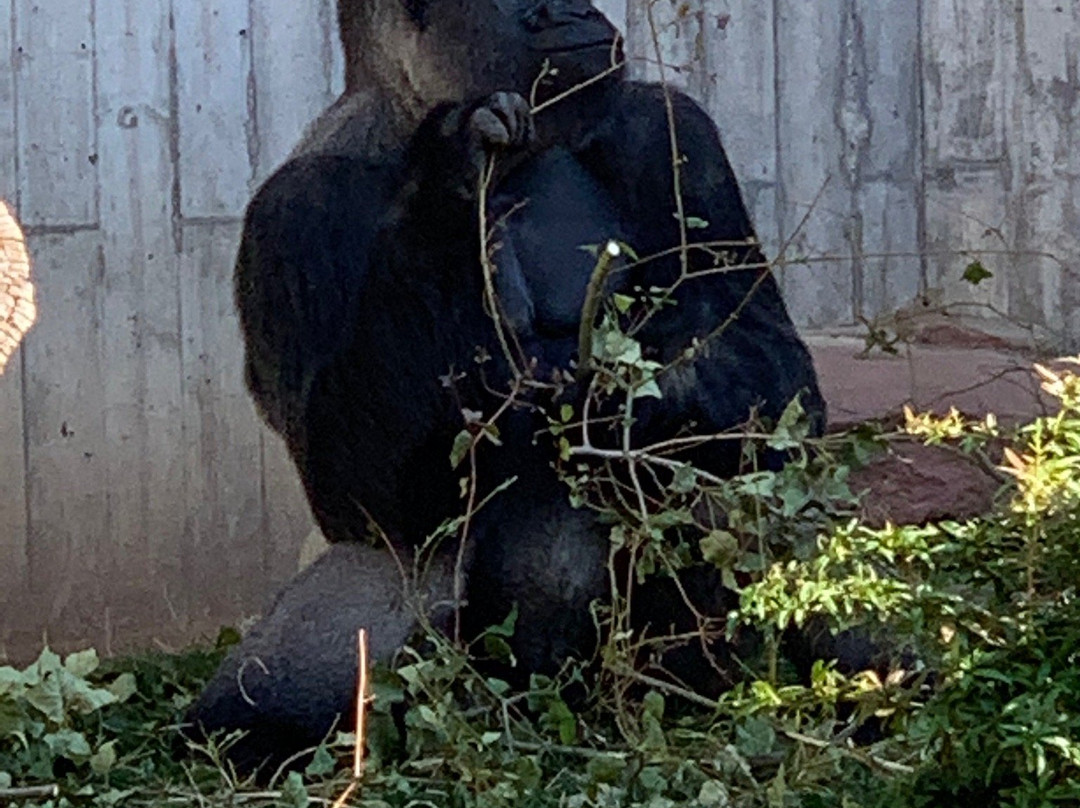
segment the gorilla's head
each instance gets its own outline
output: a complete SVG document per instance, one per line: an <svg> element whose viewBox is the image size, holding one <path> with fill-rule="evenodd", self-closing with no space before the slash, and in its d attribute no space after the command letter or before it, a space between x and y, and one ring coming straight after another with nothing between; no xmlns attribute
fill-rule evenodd
<svg viewBox="0 0 1080 808"><path fill-rule="evenodd" d="M460 101L479 97L501 90L515 90L527 97L545 62L556 71L539 86L538 97L542 100L601 73L622 59L617 30L588 0L339 0L338 14L347 67L347 93L357 92L374 83L389 88L423 110L443 101Z"/></svg>

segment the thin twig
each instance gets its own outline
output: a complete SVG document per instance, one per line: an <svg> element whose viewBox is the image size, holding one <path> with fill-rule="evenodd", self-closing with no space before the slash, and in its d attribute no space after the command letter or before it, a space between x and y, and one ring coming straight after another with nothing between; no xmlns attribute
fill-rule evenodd
<svg viewBox="0 0 1080 808"><path fill-rule="evenodd" d="M359 787L364 773L364 749L366 741L366 708L368 700L368 644L367 631L361 628L358 632L358 679L356 699L356 724L352 780L344 792L333 804L333 808L342 808Z"/></svg>
<svg viewBox="0 0 1080 808"><path fill-rule="evenodd" d="M622 253L617 243L609 240L601 250L588 284L579 327L577 380L581 382L592 368L592 344L595 320L598 315L604 289L613 267L614 260Z"/></svg>
<svg viewBox="0 0 1080 808"><path fill-rule="evenodd" d="M668 124L669 143L672 166L673 189L675 197L677 222L679 228L681 277L687 276L689 267L687 227L682 189L681 168L683 158L679 149L675 115L670 88L667 81L665 67L660 47L660 40L653 11L656 0L651 0L646 5L646 12L654 49L656 55Z"/></svg>
<svg viewBox="0 0 1080 808"><path fill-rule="evenodd" d="M41 798L55 798L59 796L59 786L55 784L50 785L0 789L0 799L16 799L14 800Z"/></svg>
<svg viewBox="0 0 1080 808"><path fill-rule="evenodd" d="M614 63L605 70L541 103L532 107L531 112L534 116L554 105L590 86L617 72L623 68L625 64L625 59Z"/></svg>

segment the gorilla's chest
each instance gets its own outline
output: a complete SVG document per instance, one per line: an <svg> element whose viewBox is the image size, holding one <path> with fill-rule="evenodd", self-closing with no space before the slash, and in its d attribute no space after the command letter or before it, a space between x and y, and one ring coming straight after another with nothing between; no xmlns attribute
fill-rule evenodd
<svg viewBox="0 0 1080 808"><path fill-rule="evenodd" d="M491 216L500 246L495 255L498 291L506 315L518 332L545 338L558 338L576 332L586 293L586 288L596 262L595 251L587 248L605 244L609 239L624 239L616 204L608 191L565 149L555 147L529 162L501 183L490 204Z"/></svg>

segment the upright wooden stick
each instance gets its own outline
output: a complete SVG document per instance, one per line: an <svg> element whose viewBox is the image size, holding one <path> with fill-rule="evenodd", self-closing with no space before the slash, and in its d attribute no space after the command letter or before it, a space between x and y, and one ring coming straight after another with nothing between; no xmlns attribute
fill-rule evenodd
<svg viewBox="0 0 1080 808"><path fill-rule="evenodd" d="M356 705L356 723L354 755L353 780L342 795L335 801L332 808L342 808L358 788L364 771L364 755L366 724L366 706L368 699L368 663L367 633L365 629L360 629L358 633L358 677Z"/></svg>

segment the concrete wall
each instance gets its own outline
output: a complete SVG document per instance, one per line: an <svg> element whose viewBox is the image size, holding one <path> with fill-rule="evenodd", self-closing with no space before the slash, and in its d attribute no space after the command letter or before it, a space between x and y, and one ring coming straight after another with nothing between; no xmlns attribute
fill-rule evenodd
<svg viewBox="0 0 1080 808"><path fill-rule="evenodd" d="M280 443L260 426L242 388L239 345L231 298L231 266L244 202L339 87L341 71L330 0L2 0L0 37L0 196L13 204L26 230L37 282L38 323L0 380L0 650L22 655L47 633L57 645L92 643L108 651L151 641L177 642L259 608L267 591L290 574L311 523ZM801 324L818 329L907 306L919 295L938 304L966 300L1047 327L1060 344L1080 337L1077 156L1080 5L1046 0L656 0L602 0L606 10L625 27L636 74L669 79L701 100L717 119L761 233L772 250L811 261L782 269L790 306ZM975 290L961 281L967 250L978 250L995 277Z"/></svg>

